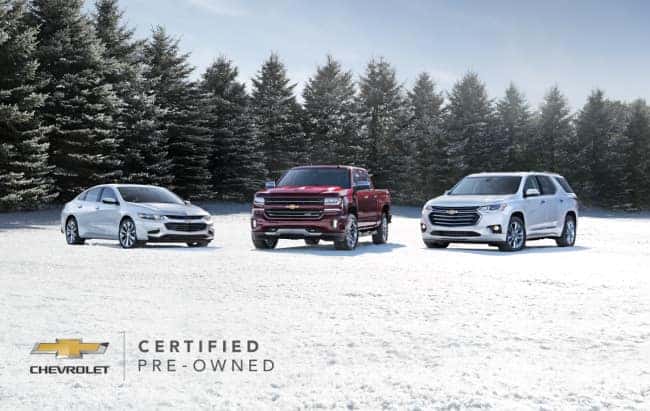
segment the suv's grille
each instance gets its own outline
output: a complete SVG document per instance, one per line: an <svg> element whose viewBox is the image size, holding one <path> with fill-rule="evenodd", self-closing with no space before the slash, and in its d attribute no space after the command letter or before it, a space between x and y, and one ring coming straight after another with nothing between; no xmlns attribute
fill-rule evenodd
<svg viewBox="0 0 650 411"><path fill-rule="evenodd" d="M170 219L183 220L199 220L203 218L203 216L197 216L199 215L194 216L182 215L166 215L164 216Z"/></svg>
<svg viewBox="0 0 650 411"><path fill-rule="evenodd" d="M479 237L481 233L470 231L443 231L435 230L431 232L431 235L449 237Z"/></svg>
<svg viewBox="0 0 650 411"><path fill-rule="evenodd" d="M165 226L168 230L178 231L185 232L192 232L201 231L206 228L206 223L166 223Z"/></svg>
<svg viewBox="0 0 650 411"><path fill-rule="evenodd" d="M477 212L478 207L440 207L434 206L429 216L430 220L432 224L440 226L471 226L476 224L481 216Z"/></svg>
<svg viewBox="0 0 650 411"><path fill-rule="evenodd" d="M311 220L316 220L322 218L323 212L319 210L297 209L292 210L290 209L267 209L265 211L267 218L272 219L285 219L292 220L290 219Z"/></svg>
<svg viewBox="0 0 650 411"><path fill-rule="evenodd" d="M323 197L278 197L270 196L265 198L265 205L272 206L286 206L290 205L303 206L322 206L324 202Z"/></svg>

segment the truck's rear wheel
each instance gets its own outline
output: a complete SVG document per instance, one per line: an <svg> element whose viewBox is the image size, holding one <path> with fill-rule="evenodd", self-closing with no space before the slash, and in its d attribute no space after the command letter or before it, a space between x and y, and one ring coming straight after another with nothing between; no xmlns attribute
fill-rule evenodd
<svg viewBox="0 0 650 411"><path fill-rule="evenodd" d="M357 246L359 236L357 220L355 215L351 214L348 217L345 229L345 236L343 240L337 241L334 242L335 248L339 250L352 250Z"/></svg>
<svg viewBox="0 0 650 411"><path fill-rule="evenodd" d="M318 238L305 238L305 240L304 240L307 245L314 246L319 244L320 239Z"/></svg>
<svg viewBox="0 0 650 411"><path fill-rule="evenodd" d="M386 244L388 237L388 217L386 213L382 213L381 221L381 225L377 229L377 230L372 236L372 240L374 244Z"/></svg>
<svg viewBox="0 0 650 411"><path fill-rule="evenodd" d="M253 242L256 249L273 249L277 246L278 240L277 238L253 238Z"/></svg>

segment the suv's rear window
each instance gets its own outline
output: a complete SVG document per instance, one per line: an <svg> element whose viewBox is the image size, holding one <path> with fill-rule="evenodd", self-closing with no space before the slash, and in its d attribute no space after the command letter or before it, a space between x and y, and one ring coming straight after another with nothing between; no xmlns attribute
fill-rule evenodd
<svg viewBox="0 0 650 411"><path fill-rule="evenodd" d="M450 191L449 195L507 195L517 193L521 180L521 176L479 176L477 177L467 177L462 180Z"/></svg>
<svg viewBox="0 0 650 411"><path fill-rule="evenodd" d="M571 187L564 177L556 176L555 179L566 193L574 193L573 189Z"/></svg>

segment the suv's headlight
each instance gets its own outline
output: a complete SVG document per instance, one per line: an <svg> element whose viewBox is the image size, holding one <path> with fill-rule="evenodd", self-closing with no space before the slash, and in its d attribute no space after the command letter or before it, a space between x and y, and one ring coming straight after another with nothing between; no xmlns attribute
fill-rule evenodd
<svg viewBox="0 0 650 411"><path fill-rule="evenodd" d="M147 213L138 213L138 217L142 219L150 220L154 220L156 221L161 220L162 217L160 215Z"/></svg>
<svg viewBox="0 0 650 411"><path fill-rule="evenodd" d="M213 222L212 221L212 217L211 215L207 215L202 218L202 220L207 223Z"/></svg>
<svg viewBox="0 0 650 411"><path fill-rule="evenodd" d="M503 203L499 203L501 204L493 204L482 206L478 208L478 211L483 212L492 212L503 211L507 206L507 204Z"/></svg>
<svg viewBox="0 0 650 411"><path fill-rule="evenodd" d="M254 204L259 206L263 206L265 204L265 200L264 197L260 196L255 196L254 199Z"/></svg>
<svg viewBox="0 0 650 411"><path fill-rule="evenodd" d="M341 197L325 197L324 200L324 205L327 206L339 206L341 203Z"/></svg>

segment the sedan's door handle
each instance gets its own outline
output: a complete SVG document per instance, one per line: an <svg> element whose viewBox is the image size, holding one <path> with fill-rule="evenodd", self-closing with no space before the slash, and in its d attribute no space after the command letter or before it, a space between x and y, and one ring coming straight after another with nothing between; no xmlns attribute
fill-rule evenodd
<svg viewBox="0 0 650 411"><path fill-rule="evenodd" d="M546 202L546 200L541 200L541 204L545 204Z"/></svg>
<svg viewBox="0 0 650 411"><path fill-rule="evenodd" d="M79 208L79 209L83 207L83 205L78 205L77 208Z"/></svg>
<svg viewBox="0 0 650 411"><path fill-rule="evenodd" d="M97 206L96 205L95 210L99 210L100 208L101 207Z"/></svg>

